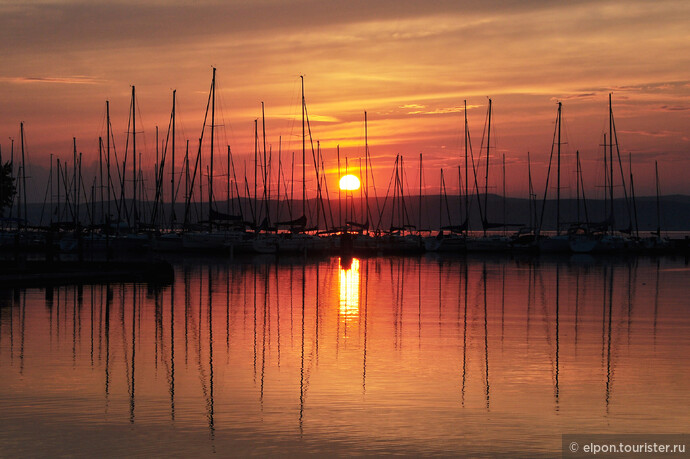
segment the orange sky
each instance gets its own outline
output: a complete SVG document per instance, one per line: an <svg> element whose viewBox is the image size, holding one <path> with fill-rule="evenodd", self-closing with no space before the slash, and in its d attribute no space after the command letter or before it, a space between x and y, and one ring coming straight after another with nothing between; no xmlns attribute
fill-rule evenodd
<svg viewBox="0 0 690 459"><path fill-rule="evenodd" d="M314 141L321 140L326 170L336 171L335 145L341 145L341 156L356 166L364 151L364 111L368 111L370 148L378 187L386 188L397 153L404 155L409 188L418 188L418 153L424 156L424 184L428 193L438 193L439 168L446 168L448 192L457 192L457 165L463 164L463 100L467 100L471 139L475 155L479 153L489 96L493 99L491 192L502 193L501 155L506 155L508 194L524 198L527 193L527 151L531 153L535 190L542 196L558 101L563 101L563 177L566 196L574 195L575 151L580 150L589 197L602 196L603 170L601 142L608 128L607 97L612 92L621 155L632 156L637 196L654 194L654 159L659 161L662 194L690 193L684 172L690 166L688 124L690 112L690 3L679 1L586 1L549 4L542 2L440 1L430 5L413 1L348 2L206 1L117 0L113 1L0 1L0 39L3 57L0 72L0 141L4 161L9 155L11 136L18 147L20 121L25 122L30 171L41 200L50 153L72 162L72 136L84 157L84 168L98 163L97 138L104 135L105 100L109 100L118 154L123 155L131 86L135 84L138 96L137 147L150 171L155 160L155 125L166 133L174 88L178 98L178 146L188 139L195 153L211 79L211 66L217 67L216 145L223 155L216 163L215 174L226 174L225 145L231 145L239 175L246 166L250 184L253 179L253 126L265 101L267 138L276 159L280 137L287 177L293 150L301 162L301 120L299 75L303 75ZM329 173L329 188L336 190L337 176Z"/></svg>

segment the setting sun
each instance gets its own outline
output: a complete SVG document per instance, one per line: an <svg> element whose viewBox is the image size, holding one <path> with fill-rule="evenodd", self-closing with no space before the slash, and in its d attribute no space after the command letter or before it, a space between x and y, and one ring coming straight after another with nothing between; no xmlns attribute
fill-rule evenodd
<svg viewBox="0 0 690 459"><path fill-rule="evenodd" d="M360 189L360 180L356 176L352 175L346 175L340 178L339 185L340 189L346 191L354 191Z"/></svg>

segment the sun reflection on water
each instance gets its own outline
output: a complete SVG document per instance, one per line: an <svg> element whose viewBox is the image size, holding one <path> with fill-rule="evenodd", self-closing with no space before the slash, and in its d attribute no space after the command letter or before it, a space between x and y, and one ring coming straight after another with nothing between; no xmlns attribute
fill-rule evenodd
<svg viewBox="0 0 690 459"><path fill-rule="evenodd" d="M359 298L360 276L359 267L361 262L355 258L349 260L345 260L341 258L340 261L339 280L340 302L339 304L341 319L347 321L357 318L359 314Z"/></svg>

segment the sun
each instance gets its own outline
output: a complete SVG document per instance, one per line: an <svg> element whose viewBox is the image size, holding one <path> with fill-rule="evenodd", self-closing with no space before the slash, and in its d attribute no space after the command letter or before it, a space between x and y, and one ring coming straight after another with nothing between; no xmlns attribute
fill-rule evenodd
<svg viewBox="0 0 690 459"><path fill-rule="evenodd" d="M352 175L346 175L340 178L339 185L340 189L344 191L354 191L360 189L360 180L356 176Z"/></svg>

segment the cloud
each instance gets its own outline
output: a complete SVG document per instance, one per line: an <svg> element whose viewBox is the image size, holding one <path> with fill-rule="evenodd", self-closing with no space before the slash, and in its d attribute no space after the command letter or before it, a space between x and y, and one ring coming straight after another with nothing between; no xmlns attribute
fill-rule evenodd
<svg viewBox="0 0 690 459"><path fill-rule="evenodd" d="M623 130L618 133L624 134L628 134L639 135L648 137L663 138L672 137L676 137L680 134L677 132L666 130L657 131L635 130Z"/></svg>
<svg viewBox="0 0 690 459"><path fill-rule="evenodd" d="M465 109L462 107L447 107L445 108L439 108L432 110L417 110L408 112L409 115L432 115L445 114L462 112Z"/></svg>
<svg viewBox="0 0 690 459"><path fill-rule="evenodd" d="M103 80L86 76L69 76L65 77L10 77L0 78L0 81L5 81L9 83L22 84L77 84L90 85L103 83Z"/></svg>
<svg viewBox="0 0 690 459"><path fill-rule="evenodd" d="M666 105L659 107L659 110L664 111L674 112L681 111L686 111L690 110L690 106L679 106L681 105L671 106Z"/></svg>
<svg viewBox="0 0 690 459"><path fill-rule="evenodd" d="M591 99L597 97L597 93L593 92L588 92L584 93L574 94L569 94L558 97L551 97L550 100L555 102L559 101L572 100L580 100Z"/></svg>

